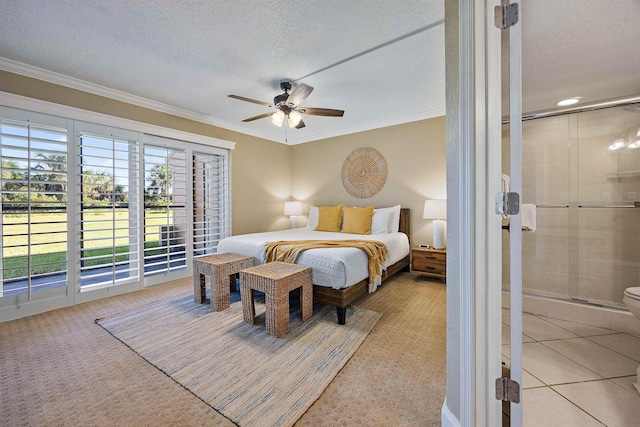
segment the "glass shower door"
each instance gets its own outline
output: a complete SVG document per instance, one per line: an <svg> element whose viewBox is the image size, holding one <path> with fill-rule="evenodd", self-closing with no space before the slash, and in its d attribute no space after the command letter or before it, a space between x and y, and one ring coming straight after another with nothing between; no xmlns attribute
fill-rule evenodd
<svg viewBox="0 0 640 427"><path fill-rule="evenodd" d="M522 205L532 205L535 210L535 229L524 229L522 237L522 285L524 294L557 297L565 297L571 294L570 265L572 255L569 249L571 236L570 219L570 152L574 145L575 132L571 129L571 122L576 120L570 116L559 116L544 119L532 120L523 123L522 140ZM510 281L509 272L510 267L509 254L509 233L503 232L503 287L508 290ZM507 124L503 132L503 173L508 175L510 157L508 139ZM503 226L508 227L511 219L503 218Z"/></svg>
<svg viewBox="0 0 640 427"><path fill-rule="evenodd" d="M634 203L640 201L640 115L632 105L579 113L577 120L578 148L577 153L577 227L576 262L574 268L576 279L576 299L607 306L623 308L623 293L625 288L640 286L640 208L636 208Z"/></svg>

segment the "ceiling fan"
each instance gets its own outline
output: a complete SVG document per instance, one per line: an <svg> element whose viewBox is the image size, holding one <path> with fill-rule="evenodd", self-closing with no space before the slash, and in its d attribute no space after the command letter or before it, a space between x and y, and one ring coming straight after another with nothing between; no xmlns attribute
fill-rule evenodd
<svg viewBox="0 0 640 427"><path fill-rule="evenodd" d="M274 98L273 104L236 95L228 95L228 97L244 101L275 108L277 110L275 113L269 112L242 120L244 122L248 122L271 116L273 123L280 128L286 118L290 128L300 129L306 126L302 119L301 114L313 115L329 117L342 117L345 111L335 109L303 107L298 106L310 95L314 88L301 82L289 93L292 86L290 82L284 81L279 84L284 93L279 95Z"/></svg>

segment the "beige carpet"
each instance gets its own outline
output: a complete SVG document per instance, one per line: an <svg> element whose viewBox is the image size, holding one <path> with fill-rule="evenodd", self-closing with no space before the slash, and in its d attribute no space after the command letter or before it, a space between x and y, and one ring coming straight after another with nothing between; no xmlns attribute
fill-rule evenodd
<svg viewBox="0 0 640 427"><path fill-rule="evenodd" d="M0 324L0 425L16 426L233 426L230 421L151 365L95 323L94 319L184 294L193 288L189 280L150 287L141 291ZM409 273L403 273L385 283L378 291L359 300L356 305L384 314L368 337L319 398L297 422L295 426L440 426L440 412L445 394L445 285L422 280L415 283Z"/></svg>
<svg viewBox="0 0 640 427"><path fill-rule="evenodd" d="M146 360L211 406L240 426L291 426L314 402L362 343L382 315L359 307L353 307L345 325L339 325L334 320L335 310L325 305L316 305L313 317L305 322L301 322L299 309L291 314L290 331L278 339L266 333L264 325L251 325L243 322L242 302L234 302L229 309L214 313L208 305L195 303L190 293L175 299L154 303L147 306L96 320L100 325ZM264 320L264 304L255 303L259 319Z"/></svg>

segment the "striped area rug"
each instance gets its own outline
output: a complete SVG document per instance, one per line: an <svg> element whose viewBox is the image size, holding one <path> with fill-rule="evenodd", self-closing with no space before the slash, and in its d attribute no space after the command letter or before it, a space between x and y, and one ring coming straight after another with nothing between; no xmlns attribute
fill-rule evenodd
<svg viewBox="0 0 640 427"><path fill-rule="evenodd" d="M256 303L256 325L249 325L242 320L242 302L234 302L229 309L219 312L212 312L208 304L196 304L190 294L171 300L157 302L141 308L95 320L98 324L146 360L219 412L240 426L291 426L297 421L321 394L362 343L380 318L381 314L354 306L348 313L346 325L337 325L335 308L322 305L315 305L313 317L305 323L301 321L299 311L292 313L289 333L278 339L267 334L264 325L264 306Z"/></svg>

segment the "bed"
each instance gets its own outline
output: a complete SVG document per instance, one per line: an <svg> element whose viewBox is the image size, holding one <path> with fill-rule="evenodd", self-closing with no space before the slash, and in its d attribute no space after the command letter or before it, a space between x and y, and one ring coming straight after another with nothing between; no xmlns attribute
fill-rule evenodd
<svg viewBox="0 0 640 427"><path fill-rule="evenodd" d="M336 306L338 324L345 324L347 307L352 304L355 300L369 291L368 258L362 250L354 248L321 248L303 251L295 263L311 267L314 296L314 301ZM218 253L236 253L247 256L253 256L255 265L265 264L265 246L267 242L286 240L346 240L353 239L382 241L387 247L387 257L383 265L382 282L409 266L409 253L410 209L400 209L398 232L365 235L335 232L315 231L309 228L300 228L277 231L233 236L222 240L218 245Z"/></svg>

